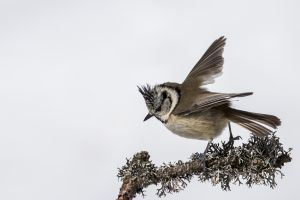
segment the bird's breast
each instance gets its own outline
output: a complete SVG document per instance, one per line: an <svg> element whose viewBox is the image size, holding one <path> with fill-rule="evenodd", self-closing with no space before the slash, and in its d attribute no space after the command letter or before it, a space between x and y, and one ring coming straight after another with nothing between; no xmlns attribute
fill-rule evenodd
<svg viewBox="0 0 300 200"><path fill-rule="evenodd" d="M175 115L171 114L168 119L168 120L165 124L166 127L172 132L182 137L194 139L207 140L211 140L219 136L227 124L227 120L223 115L222 113L217 113L209 112L207 113L190 115L186 116Z"/></svg>

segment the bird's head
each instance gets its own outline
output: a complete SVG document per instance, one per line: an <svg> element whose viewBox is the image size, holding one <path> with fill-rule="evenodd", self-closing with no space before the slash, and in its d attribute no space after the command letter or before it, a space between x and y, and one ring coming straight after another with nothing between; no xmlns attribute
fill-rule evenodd
<svg viewBox="0 0 300 200"><path fill-rule="evenodd" d="M166 122L169 117L170 113L173 111L179 100L179 91L174 88L164 85L165 84L156 85L153 87L147 84L147 85L139 87L138 85L139 92L143 95L147 107L149 112L145 118L144 121L145 121L154 116L159 120L164 123Z"/></svg>

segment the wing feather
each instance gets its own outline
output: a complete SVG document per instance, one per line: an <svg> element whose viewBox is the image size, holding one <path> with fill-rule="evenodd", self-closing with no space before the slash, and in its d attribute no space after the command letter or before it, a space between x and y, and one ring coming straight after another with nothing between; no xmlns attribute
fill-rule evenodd
<svg viewBox="0 0 300 200"><path fill-rule="evenodd" d="M228 104L230 103L230 99L237 97L241 97L248 96L254 94L251 92L247 92L245 93L241 93L223 94L215 94L202 100L201 101L196 103L193 105L188 109L177 114L182 115L189 115L198 112L202 112L212 108L215 107L226 104Z"/></svg>
<svg viewBox="0 0 300 200"><path fill-rule="evenodd" d="M226 38L223 36L218 39L214 41L201 58L196 64L190 72L184 81L183 84L193 84L197 85L197 87L213 82L215 77L221 75L224 61L222 54L224 49Z"/></svg>

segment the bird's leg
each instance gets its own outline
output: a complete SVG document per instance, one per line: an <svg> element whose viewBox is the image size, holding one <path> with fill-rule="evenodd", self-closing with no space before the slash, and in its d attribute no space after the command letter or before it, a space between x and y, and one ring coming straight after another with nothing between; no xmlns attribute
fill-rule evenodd
<svg viewBox="0 0 300 200"><path fill-rule="evenodd" d="M207 152L211 143L212 143L212 140L209 140L207 145L203 153L204 159L205 157Z"/></svg>
<svg viewBox="0 0 300 200"><path fill-rule="evenodd" d="M230 147L232 147L234 143L235 140L243 139L239 136L233 137L231 126L230 122L228 122L228 126L230 134L229 140L227 144L226 145Z"/></svg>
<svg viewBox="0 0 300 200"><path fill-rule="evenodd" d="M206 164L205 166L206 157L206 154L208 150L210 145L212 142L212 140L209 140L207 145L204 151L201 155L201 163L204 169L205 172L206 168Z"/></svg>

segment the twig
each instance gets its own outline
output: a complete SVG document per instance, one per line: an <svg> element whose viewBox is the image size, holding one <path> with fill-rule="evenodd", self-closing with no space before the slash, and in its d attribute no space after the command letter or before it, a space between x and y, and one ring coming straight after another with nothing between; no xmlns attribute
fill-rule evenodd
<svg viewBox="0 0 300 200"><path fill-rule="evenodd" d="M262 184L274 188L276 184L275 178L278 173L282 178L283 174L280 170L284 163L291 161L290 153L291 149L284 150L278 138L274 134L264 138L260 138L252 136L247 143L241 146L235 147L226 143L222 142L221 145L212 143L209 147L205 160L206 167L203 164L203 155L198 153L193 154L188 162L179 161L175 163L164 164L158 168L151 162L149 152L143 151L135 154L132 159L128 160L124 166L119 170L118 177L123 181L117 200L131 200L138 194L144 195L143 189L152 184L156 185L160 184L160 188L157 190L157 194L160 198L168 193L178 192L186 187L188 182L190 182L193 176L197 176L200 182L208 181L214 185L220 185L223 190L230 190L230 184L232 183L240 185L244 183L250 187L255 184Z"/></svg>

